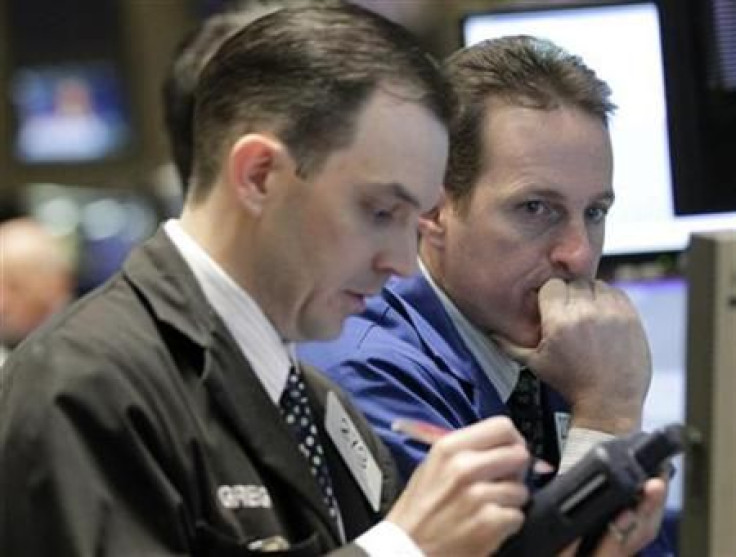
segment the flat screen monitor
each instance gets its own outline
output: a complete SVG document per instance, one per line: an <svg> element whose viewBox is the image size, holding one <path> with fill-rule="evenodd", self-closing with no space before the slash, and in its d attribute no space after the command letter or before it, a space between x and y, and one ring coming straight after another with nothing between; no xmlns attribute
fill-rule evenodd
<svg viewBox="0 0 736 557"><path fill-rule="evenodd" d="M483 13L468 14L462 21L463 45L470 45L486 39L507 35L524 34L545 37L578 56L612 87L614 101L618 108L610 123L615 162L614 181L616 200L608 221L604 254L621 255L679 251L686 247L691 233L736 226L736 212L684 215L676 214L669 134L667 96L659 10L656 2L589 3L570 5L529 5L499 6Z"/></svg>
<svg viewBox="0 0 736 557"><path fill-rule="evenodd" d="M59 163L80 163L104 160L120 156L130 146L131 126L123 92L122 80L110 62L75 62L18 67L12 76L11 87L15 126L13 145L16 160L28 164Z"/></svg>
<svg viewBox="0 0 736 557"><path fill-rule="evenodd" d="M685 423L686 389L686 349L688 288L685 277L671 277L673 278L619 281L614 284L623 290L634 304L641 318L650 345L653 370L652 381L644 408L643 427L647 432L672 423ZM674 459L676 473L671 482L666 508L674 511L682 509L684 468L681 456Z"/></svg>
<svg viewBox="0 0 736 557"><path fill-rule="evenodd" d="M736 404L733 397L736 392L736 229L718 232L694 235L689 245L687 263L687 275L689 280L687 343L687 382L686 413L687 423L693 433L693 439L686 454L686 474L680 546L684 555L715 557L736 555Z"/></svg>

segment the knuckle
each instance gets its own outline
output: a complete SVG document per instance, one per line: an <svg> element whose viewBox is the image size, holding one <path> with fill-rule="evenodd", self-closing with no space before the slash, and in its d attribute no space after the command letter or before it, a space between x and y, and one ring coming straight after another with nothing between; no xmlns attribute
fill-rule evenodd
<svg viewBox="0 0 736 557"><path fill-rule="evenodd" d="M494 425L499 431L499 433L503 433L516 432L515 428L512 421L509 416L499 415L500 416L495 416L490 419Z"/></svg>
<svg viewBox="0 0 736 557"><path fill-rule="evenodd" d="M530 461L531 457L529 450L525 444L518 444L512 447L511 458L521 466L527 465Z"/></svg>
<svg viewBox="0 0 736 557"><path fill-rule="evenodd" d="M515 500L519 507L524 505L528 502L530 498L530 494L529 490L526 485L519 483L513 485Z"/></svg>
<svg viewBox="0 0 736 557"><path fill-rule="evenodd" d="M454 453L450 440L446 437L442 437L433 444L429 452L434 455L436 459L443 461L447 461L451 459Z"/></svg>
<svg viewBox="0 0 736 557"><path fill-rule="evenodd" d="M463 458L459 455L455 455L449 459L448 464L450 472L458 485L465 485L471 482L473 478L474 467L472 465L468 460Z"/></svg>

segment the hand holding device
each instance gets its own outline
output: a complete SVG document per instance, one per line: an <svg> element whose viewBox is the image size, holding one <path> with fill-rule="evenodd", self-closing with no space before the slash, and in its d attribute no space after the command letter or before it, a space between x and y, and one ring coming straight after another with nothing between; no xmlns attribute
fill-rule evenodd
<svg viewBox="0 0 736 557"><path fill-rule="evenodd" d="M432 446L426 458L410 478L405 490L386 518L402 528L426 555L457 555L485 557L497 550L501 543L520 528L524 518L522 508L528 499L528 490L521 481L520 472L527 469L529 455L522 437L507 417L492 417L461 429L449 432L420 422L411 425L420 427L413 432Z"/></svg>
<svg viewBox="0 0 736 557"><path fill-rule="evenodd" d="M650 433L639 432L605 442L592 449L586 456L568 471L534 494L525 509L526 517L521 530L503 545L497 555L504 557L521 557L531 555L543 557L556 555L577 539L583 538L578 551L578 555L589 555L596 546L610 521L625 509L635 507L639 499L644 483L650 478L660 475L669 462L669 458L683 450L685 439L685 427L676 423Z"/></svg>

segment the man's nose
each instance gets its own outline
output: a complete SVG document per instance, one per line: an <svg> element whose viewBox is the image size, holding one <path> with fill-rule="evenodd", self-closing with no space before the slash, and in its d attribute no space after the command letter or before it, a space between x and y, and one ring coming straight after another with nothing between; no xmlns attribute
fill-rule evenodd
<svg viewBox="0 0 736 557"><path fill-rule="evenodd" d="M594 244L589 231L584 222L569 222L560 232L551 249L550 257L554 268L572 277L590 276L594 270L595 262L599 255L600 247Z"/></svg>
<svg viewBox="0 0 736 557"><path fill-rule="evenodd" d="M404 277L409 276L415 273L417 269L417 259L418 231L415 226L400 235L392 236L385 241L383 248L376 257L375 264L376 269L381 273L392 274Z"/></svg>

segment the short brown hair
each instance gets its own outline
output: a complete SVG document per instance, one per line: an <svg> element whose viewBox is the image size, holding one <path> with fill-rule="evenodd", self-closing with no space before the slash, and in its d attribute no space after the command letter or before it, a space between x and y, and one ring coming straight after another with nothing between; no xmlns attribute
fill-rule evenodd
<svg viewBox="0 0 736 557"><path fill-rule="evenodd" d="M330 153L351 143L358 111L378 87L395 85L412 100L425 106L445 125L449 122L453 104L451 90L436 64L406 29L356 5L279 10L255 21L229 39L209 62L202 74L196 90L195 127L194 200L201 200L209 191L218 174L223 153L238 136L256 130L271 132L287 145L303 176L315 171Z"/></svg>
<svg viewBox="0 0 736 557"><path fill-rule="evenodd" d="M565 105L576 107L599 119L606 125L615 105L610 101L611 89L579 57L571 54L548 40L523 35L487 40L456 52L445 61L444 69L455 90L458 105L450 126L450 150L445 180L445 185L449 198L461 209L466 206L480 171L483 151L482 131L490 98L499 99L508 104L544 110L549 110Z"/></svg>

